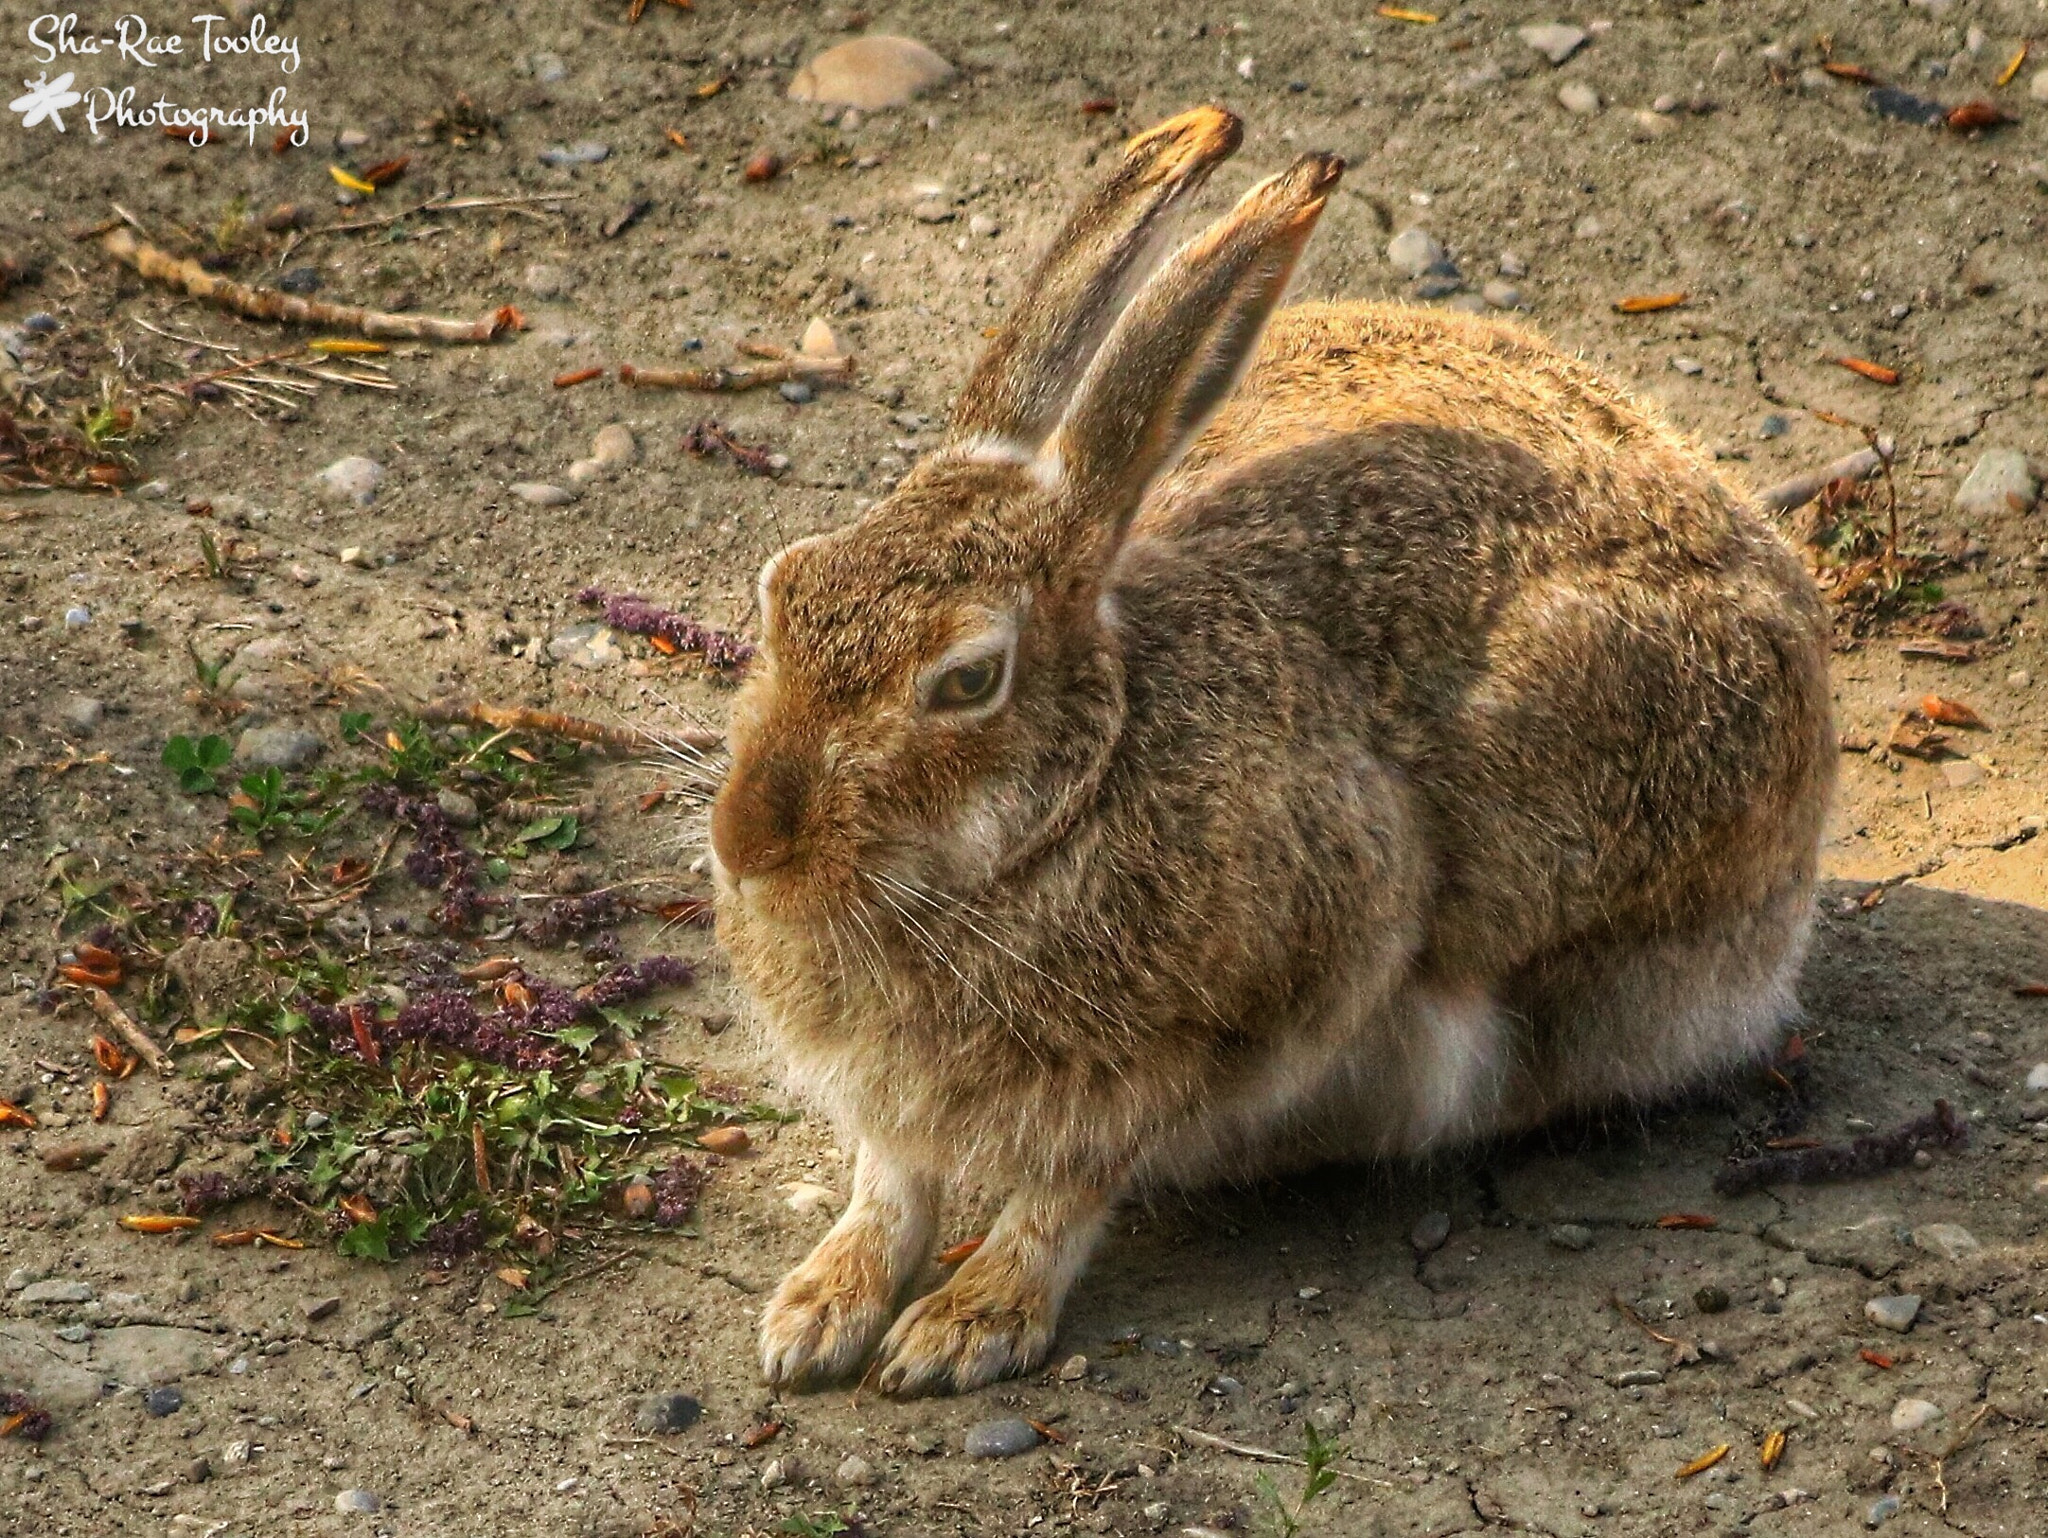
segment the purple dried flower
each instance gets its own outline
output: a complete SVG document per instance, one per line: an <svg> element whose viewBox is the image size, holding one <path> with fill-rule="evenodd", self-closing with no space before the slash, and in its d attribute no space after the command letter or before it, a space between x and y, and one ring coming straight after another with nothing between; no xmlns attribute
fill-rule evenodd
<svg viewBox="0 0 2048 1538"><path fill-rule="evenodd" d="M650 1177L649 1184L655 1196L654 1222L661 1227L679 1227L687 1221L709 1181L711 1172L707 1164L679 1154L662 1170Z"/></svg>
<svg viewBox="0 0 2048 1538"><path fill-rule="evenodd" d="M209 901L199 898L188 905L182 921L182 931L187 937L201 938L212 934L218 923L219 916L217 907Z"/></svg>
<svg viewBox="0 0 2048 1538"><path fill-rule="evenodd" d="M483 1215L480 1208L471 1208L458 1217L443 1220L429 1228L422 1238L420 1247L429 1257L445 1266L480 1249L486 1238Z"/></svg>
<svg viewBox="0 0 2048 1538"><path fill-rule="evenodd" d="M607 889L578 896L558 899L549 903L540 915L523 923L519 931L522 937L535 944L552 947L561 945L566 939L615 924L620 916L622 906L614 891Z"/></svg>
<svg viewBox="0 0 2048 1538"><path fill-rule="evenodd" d="M655 604L635 594L610 594L593 585L577 593L578 602L603 606L605 622L614 629L659 638L683 653L701 654L708 668L732 673L742 669L754 658L755 646L745 640Z"/></svg>
<svg viewBox="0 0 2048 1538"><path fill-rule="evenodd" d="M187 1215L200 1216L253 1194L257 1188L246 1181L232 1179L224 1172L209 1171L201 1173L181 1175L176 1178L182 1211Z"/></svg>

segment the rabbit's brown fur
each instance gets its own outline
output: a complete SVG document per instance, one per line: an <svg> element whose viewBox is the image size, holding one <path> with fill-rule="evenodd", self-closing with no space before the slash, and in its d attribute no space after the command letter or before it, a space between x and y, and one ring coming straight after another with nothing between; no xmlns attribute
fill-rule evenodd
<svg viewBox="0 0 2048 1538"><path fill-rule="evenodd" d="M965 393L965 430L854 526L793 547L763 572L764 659L735 709L733 770L714 810L722 937L799 1084L859 1142L853 1201L833 1233L787 1281L763 1320L764 1365L775 1380L851 1370L868 1352L925 1255L943 1183L963 1177L1013 1194L981 1251L894 1324L877 1367L889 1391L971 1386L1043 1358L1065 1293L1113 1201L1138 1183L1236 1176L1316 1157L1407 1153L1621 1097L1650 1097L1759 1051L1791 1007L1833 760L1822 607L1795 557L1677 434L1579 362L1504 324L1375 304L1306 305L1265 321L1338 169L1310 156L1179 252L1079 357L1071 305L1113 302L1067 269L1122 259L1236 137L1234 120L1205 109L1138 140L1088 215L1095 240L1056 242L1043 291ZM925 693L960 648L1011 657L1001 706L968 719L936 712ZM1013 378L1020 366L1078 373L1059 391Z"/></svg>

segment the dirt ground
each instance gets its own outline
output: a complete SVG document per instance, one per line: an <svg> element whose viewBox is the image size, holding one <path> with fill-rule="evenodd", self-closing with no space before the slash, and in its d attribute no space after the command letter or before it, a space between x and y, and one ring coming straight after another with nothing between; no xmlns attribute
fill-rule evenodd
<svg viewBox="0 0 2048 1538"><path fill-rule="evenodd" d="M2036 604L2048 582L2048 510L1959 510L1961 480L1986 451L2019 450L2048 472L2048 90L2041 55L1995 86L2022 39L2048 36L2040 3L1626 3L1585 15L1517 2L1460 6L1429 26L1330 5L892 4L864 25L923 38L962 72L916 105L844 125L783 97L796 65L864 23L849 8L707 0L626 23L627 0L399 5L271 6L304 62L167 63L150 87L239 103L284 82L312 117L308 148L176 143L156 130L0 129L0 255L42 272L0 301L25 377L73 424L110 379L137 413L124 492L15 492L0 512L0 1091L42 1119L0 1143L0 1389L34 1385L57 1420L47 1441L0 1440L0 1530L25 1534L568 1534L1278 1531L1263 1472L1292 1506L1301 1477L1188 1435L1299 1455L1310 1423L1335 1437L1342 1477L1299 1518L1307 1534L1451 1534L2048 1532L2048 1090L2024 1082L2047 1052L2048 909L2048 657ZM1759 489L1858 448L1857 422L1895 436L1901 545L1930 556L1943 608L1843 620L1835 672L1846 752L1805 1006L1816 1137L1894 1126L1946 1097L1969 1122L1970 1146L1864 1179L1717 1196L1712 1176L1774 1104L1764 1083L1415 1169L1353 1171L1128 1214L1074 1294L1048 1371L962 1399L899 1404L843 1390L776 1397L758 1381L751 1336L763 1294L830 1221L786 1200L797 1182L845 1190L845 1159L815 1123L768 1126L711 1183L695 1235L635 1236L521 1319L486 1266L428 1286L420 1266L133 1234L114 1222L220 1151L219 1106L195 1077L121 1084L96 1170L52 1173L41 1154L85 1126L88 1014L39 1004L56 952L52 861L139 877L219 833L220 803L182 795L158 758L168 735L209 731L185 645L239 655L236 723L307 728L342 753L325 680L350 665L421 697L455 691L613 721L718 723L724 691L630 637L557 660L585 583L638 592L743 632L758 562L784 541L849 520L935 440L952 392L1093 161L1135 128L1204 99L1244 115L1246 146L1203 196L1209 210L1311 146L1349 157L1298 284L1311 297L1412 295L1385 249L1415 224L1447 246L1471 295L1507 268L1529 322L1653 399ZM529 329L487 346L398 345L385 392L327 384L289 410L238 394L192 404L155 388L220 365L142 324L265 353L282 334L145 284L72 236L121 211L181 254L286 201L314 210L314 229L258 235L240 278L315 268L320 298L462 316L516 303ZM734 362L739 339L789 345L820 315L859 358L858 380L809 401L550 384L582 367ZM594 860L608 878L694 881L696 812L634 813L656 770L624 762L599 772ZM686 934L703 974L650 1049L778 1098L773 1064L736 1028L716 954ZM1882 118L1830 61L1949 104L1991 96L2022 121L1977 135ZM528 503L507 487L564 478L607 422L631 426L641 457L567 506ZM1900 708L1934 692L1987 720L1937 763L1886 750ZM683 430L706 416L791 462L775 479L683 451ZM966 1428L1008 1414L1050 1425L1059 1440L1004 1462L963 1456ZM564 197L321 232L446 193ZM405 156L405 179L346 209L327 170ZM385 467L374 503L335 501L313 477L351 454ZM4 0L0 76L33 78L32 6ZM635 1408L661 1390L693 1395L703 1419L673 1435L636 1431ZM1561 19L1593 35L1555 67L1516 28ZM462 93L498 127L466 140L419 127ZM1922 1299L1909 1334L1878 1328L1865 1303L1898 1292ZM141 72L109 57L72 59L83 88ZM227 580L208 578L199 529L230 545ZM1672 291L1682 307L1624 316L1614 300ZM548 165L543 150L605 143L598 163ZM183 1406L152 1417L140 1391L176 1381ZM1899 370L1891 388L1835 364L1845 355ZM1934 627L1959 659L1900 653ZM986 1203L950 1212L948 1236L978 1233ZM140 6L157 30L191 29L183 8ZM766 149L787 169L750 185L741 166ZM342 1490L373 1491L381 1511L338 1511ZM1597 92L1595 114L1559 103L1572 83Z"/></svg>

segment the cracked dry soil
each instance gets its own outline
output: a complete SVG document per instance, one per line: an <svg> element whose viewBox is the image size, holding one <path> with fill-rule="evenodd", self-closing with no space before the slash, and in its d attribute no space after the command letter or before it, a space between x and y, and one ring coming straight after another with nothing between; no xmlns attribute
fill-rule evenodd
<svg viewBox="0 0 2048 1538"><path fill-rule="evenodd" d="M1309 1534L1861 1532L2027 1535L2048 1530L2047 1122L2025 1076L2048 1055L2048 1001L2014 992L2048 974L2042 625L2048 513L1956 508L1960 480L1986 450L2048 454L2042 363L2048 107L1994 78L2042 13L2030 4L1626 3L1560 68L1515 36L1556 12L1524 2L1464 6L1432 27L1292 0L1244 13L1137 6L900 3L874 21L938 47L963 73L917 106L830 128L782 95L796 62L846 35L843 10L715 0L625 23L625 3L365 4L272 8L304 40L312 148L0 132L0 255L35 258L42 280L0 299L0 324L56 316L37 361L89 393L121 356L149 433L132 451L165 498L57 493L0 497L0 953L16 980L0 1004L0 1089L65 1117L62 1067L84 1073L86 1017L32 1005L53 953L46 862L59 849L134 874L216 830L157 765L166 734L199 731L183 642L244 649L257 712L334 737L310 681L346 663L423 694L447 689L608 719L719 718L720 691L632 641L602 667L541 665L585 582L639 591L743 629L758 561L782 541L847 520L917 453L1092 159L1135 128L1204 98L1244 115L1248 142L1202 199L1211 210L1309 145L1352 160L1302 270L1303 294L1402 296L1388 237L1425 224L1476 288L1512 249L1530 322L1654 399L1758 488L1858 446L1825 412L1896 435L1902 532L1979 634L1965 663L1899 653L1911 628L1844 622L1835 671L1844 734L1882 744L1902 700L1963 698L1993 725L1945 763L1847 752L1805 1002L1815 1136L1897 1124L1947 1097L1971 1125L1970 1146L1865 1180L1717 1197L1713 1174L1776 1105L1761 1082L1411 1169L1352 1171L1126 1214L1071 1301L1052 1369L962 1400L899 1404L842 1391L771 1397L751 1360L759 1298L828 1221L786 1205L791 1182L845 1187L845 1161L816 1124L769 1129L711 1185L696 1236L635 1242L519 1320L485 1269L430 1287L419 1269L126 1234L114 1217L223 1150L221 1092L190 1080L125 1084L93 1172L46 1171L47 1130L0 1132L0 1268L46 1279L0 1300L0 1383L35 1382L59 1423L41 1448L0 1440L0 1529L25 1535L769 1533L839 1512L874 1534L1251 1530L1270 1519L1253 1462L1175 1429L1293 1455L1311 1421L1335 1437L1344 1476L1302 1518ZM516 301L532 329L488 348L398 348L391 395L328 389L290 413L177 406L142 386L190 371L152 324L262 350L275 333L144 286L66 236L120 204L151 229L201 240L231 210L300 201L337 221L326 167L341 129L367 135L356 160L415 156L399 196L575 193L566 201L301 240L326 297L461 315ZM549 385L564 370L729 359L737 337L788 343L822 313L860 357L859 381L811 402ZM654 1047L774 1096L774 1070L741 1032L704 1032L727 1007L718 959L699 943L705 974ZM687 823L632 815L644 770L604 770L596 859L611 878L687 865ZM1994 95L2022 121L1974 136L1879 119L1824 56L1951 102ZM608 421L632 427L642 460L567 507L518 501L508 484L556 481ZM793 461L776 481L683 453L682 430L708 415ZM961 1456L968 1426L1007 1413L1053 1425L1061 1440L1002 1463ZM241 582L197 578L188 498L209 500L247 555ZM309 478L351 453L387 467L374 505L337 508ZM682 1433L640 1437L634 1406L662 1389L700 1398L704 1417ZM462 147L415 129L461 90L500 125ZM1865 1303L1898 1292L1922 1299L1908 1334L1877 1327ZM13 70L32 7L0 3L0 50ZM550 167L539 151L596 139L603 162ZM1445 1242L1418 1257L1410 1233L1427 1212L1450 1215ZM1623 317L1614 299L1673 290L1684 307ZM1847 354L1901 369L1890 389L1828 361ZM74 693L108 707L89 737L64 715ZM739 167L766 148L790 169L752 186ZM947 1217L952 1237L986 1221L985 1193ZM153 1418L142 1390L176 1382L182 1406ZM1703 1353L1687 1364L1611 1305ZM1892 1429L1902 1399L1938 1412L1917 1432ZM1605 105L1580 117L1557 100L1577 80ZM374 1491L381 1511L337 1512L342 1489ZM1726 1442L1726 1459L1685 1481L1676 1471ZM763 1419L786 1427L768 1446L738 1444ZM1713 1229L1658 1227L1672 1213L1712 1215ZM1715 109L1650 115L1660 95Z"/></svg>

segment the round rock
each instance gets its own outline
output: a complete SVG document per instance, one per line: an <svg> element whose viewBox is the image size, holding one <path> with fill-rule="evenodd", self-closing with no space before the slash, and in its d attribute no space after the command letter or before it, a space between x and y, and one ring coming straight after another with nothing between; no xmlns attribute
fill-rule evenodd
<svg viewBox="0 0 2048 1538"><path fill-rule="evenodd" d="M333 462L319 472L315 479L322 492L332 499L367 507L374 501L386 472L378 461L358 455L343 458Z"/></svg>
<svg viewBox="0 0 2048 1538"><path fill-rule="evenodd" d="M1890 1416L1890 1424L1893 1431L1904 1434L1916 1432L1943 1418L1944 1413L1940 1407L1927 1400L1909 1397L1900 1399L1895 1405Z"/></svg>
<svg viewBox="0 0 2048 1538"><path fill-rule="evenodd" d="M1410 1231L1409 1242L1418 1254L1429 1254L1441 1248L1447 1241L1451 1231L1451 1219L1449 1213L1442 1211L1432 1211L1424 1214L1416 1220Z"/></svg>
<svg viewBox="0 0 2048 1538"><path fill-rule="evenodd" d="M256 727L244 731L238 741L235 752L236 759L255 767L289 769L303 767L318 759L324 751L324 744L318 736L302 729L287 726Z"/></svg>
<svg viewBox="0 0 2048 1538"><path fill-rule="evenodd" d="M338 1493L335 1498L335 1509L342 1514L376 1514L384 1508L380 1497L373 1492L362 1489L348 1489Z"/></svg>
<svg viewBox="0 0 2048 1538"><path fill-rule="evenodd" d="M870 111L901 105L953 76L955 67L927 46L910 38L883 35L858 38L825 51L799 69L788 88L788 96L795 101L847 106Z"/></svg>
<svg viewBox="0 0 2048 1538"><path fill-rule="evenodd" d="M1023 1418L1010 1417L982 1422L971 1428L964 1438L964 1450L969 1457L988 1459L1013 1457L1029 1451L1039 1445L1042 1439L1039 1433Z"/></svg>
<svg viewBox="0 0 2048 1538"><path fill-rule="evenodd" d="M1550 1229L1546 1235L1548 1242L1558 1248L1574 1252L1588 1251L1593 1245L1596 1236L1590 1228L1575 1224L1559 1224Z"/></svg>
<svg viewBox="0 0 2048 1538"><path fill-rule="evenodd" d="M2039 497L2040 485L2032 472L2025 454L2015 450L1991 450L1980 457L1956 494L1955 505L1958 511L1977 516L2029 512Z"/></svg>
<svg viewBox="0 0 2048 1538"><path fill-rule="evenodd" d="M105 712L104 703L96 698L80 695L71 695L66 697L59 710L59 718L66 729L82 735L91 733L102 723Z"/></svg>
<svg viewBox="0 0 2048 1538"><path fill-rule="evenodd" d="M1904 1333L1910 1330L1918 1314L1921 1304L1920 1296L1913 1294L1878 1296L1867 1301L1864 1310L1866 1318L1875 1325L1899 1333Z"/></svg>
<svg viewBox="0 0 2048 1538"><path fill-rule="evenodd" d="M1447 259L1447 254L1439 242L1421 228L1410 228L1399 233L1389 243L1386 254L1390 264L1405 277L1417 277Z"/></svg>
<svg viewBox="0 0 2048 1538"><path fill-rule="evenodd" d="M149 1389L142 1396L143 1409L152 1418L160 1418L173 1414L183 1406L184 1396L181 1390L174 1386L162 1386Z"/></svg>
<svg viewBox="0 0 2048 1538"><path fill-rule="evenodd" d="M1576 115L1595 115L1600 112L1602 104L1598 91L1586 82L1573 81L1560 88L1557 99L1566 110Z"/></svg>

